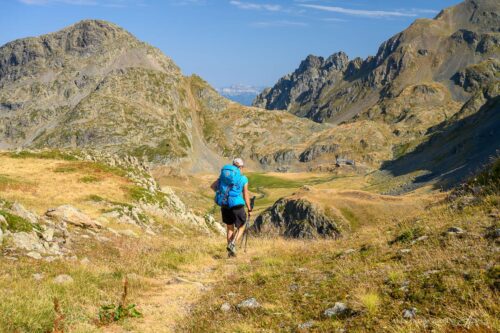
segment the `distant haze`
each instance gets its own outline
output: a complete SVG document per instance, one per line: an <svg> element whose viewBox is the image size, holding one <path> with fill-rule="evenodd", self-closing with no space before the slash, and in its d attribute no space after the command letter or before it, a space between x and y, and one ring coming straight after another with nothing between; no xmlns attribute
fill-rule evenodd
<svg viewBox="0 0 500 333"><path fill-rule="evenodd" d="M257 87L239 84L235 84L227 87L217 88L218 92L223 96L233 101L240 103L240 104L250 106L255 98L265 87Z"/></svg>

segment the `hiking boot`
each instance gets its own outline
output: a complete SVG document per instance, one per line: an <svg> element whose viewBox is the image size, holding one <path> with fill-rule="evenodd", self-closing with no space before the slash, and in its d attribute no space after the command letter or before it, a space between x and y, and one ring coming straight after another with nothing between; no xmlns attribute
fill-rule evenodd
<svg viewBox="0 0 500 333"><path fill-rule="evenodd" d="M229 256L236 256L236 248L234 243L232 242L231 242L227 245L227 249Z"/></svg>

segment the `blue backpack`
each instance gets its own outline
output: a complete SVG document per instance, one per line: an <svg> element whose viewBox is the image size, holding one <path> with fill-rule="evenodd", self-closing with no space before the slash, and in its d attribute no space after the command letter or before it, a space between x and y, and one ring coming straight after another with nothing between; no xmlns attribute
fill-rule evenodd
<svg viewBox="0 0 500 333"><path fill-rule="evenodd" d="M222 207L226 207L230 208L241 205L245 203L242 196L242 189L240 185L242 180L242 176L240 170L236 166L230 165L225 165L221 170L221 171L218 183L218 187L215 196L215 200L216 204Z"/></svg>

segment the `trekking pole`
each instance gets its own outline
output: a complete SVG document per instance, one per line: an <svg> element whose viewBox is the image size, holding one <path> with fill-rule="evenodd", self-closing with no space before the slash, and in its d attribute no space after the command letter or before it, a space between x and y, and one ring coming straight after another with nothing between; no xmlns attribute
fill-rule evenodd
<svg viewBox="0 0 500 333"><path fill-rule="evenodd" d="M250 217L246 223L242 241L244 242L244 252L245 254L247 250L248 236L248 229L251 227L250 222ZM253 196L250 201L250 205L252 210L252 212L254 207L256 198L257 197Z"/></svg>

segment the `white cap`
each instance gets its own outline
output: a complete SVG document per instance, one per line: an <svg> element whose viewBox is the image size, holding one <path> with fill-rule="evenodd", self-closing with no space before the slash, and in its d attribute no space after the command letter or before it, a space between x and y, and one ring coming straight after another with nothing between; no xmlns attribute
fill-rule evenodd
<svg viewBox="0 0 500 333"><path fill-rule="evenodd" d="M240 167L244 166L244 162L243 161L241 158L234 158L233 161L233 165Z"/></svg>

